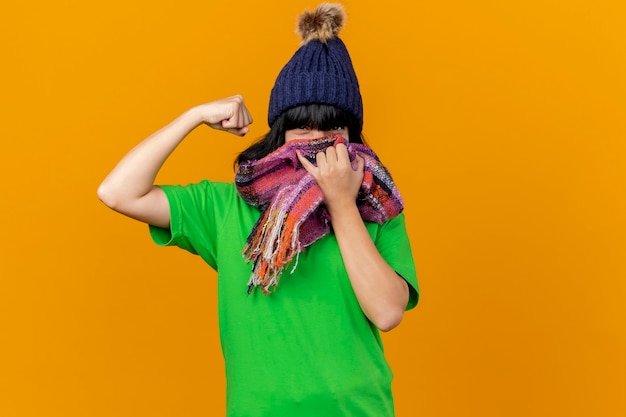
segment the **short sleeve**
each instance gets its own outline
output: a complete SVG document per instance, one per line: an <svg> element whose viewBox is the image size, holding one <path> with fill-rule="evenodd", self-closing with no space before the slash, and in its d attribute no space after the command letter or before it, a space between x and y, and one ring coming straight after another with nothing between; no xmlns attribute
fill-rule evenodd
<svg viewBox="0 0 626 417"><path fill-rule="evenodd" d="M193 254L200 255L212 268L217 269L216 255L217 247L216 243L219 232L219 225L216 219L216 210L224 209L218 195L220 183L214 183L207 181L183 186L177 185L160 186L168 200L170 208L170 229L165 229L150 225L149 228L151 237L156 244L162 246L176 246L186 250Z"/></svg>
<svg viewBox="0 0 626 417"><path fill-rule="evenodd" d="M417 305L419 298L419 289L416 271L410 243L406 229L404 213L384 223L379 229L375 240L375 244L381 255L386 261L398 274L404 278L409 285L409 301L406 308L408 310L413 308Z"/></svg>

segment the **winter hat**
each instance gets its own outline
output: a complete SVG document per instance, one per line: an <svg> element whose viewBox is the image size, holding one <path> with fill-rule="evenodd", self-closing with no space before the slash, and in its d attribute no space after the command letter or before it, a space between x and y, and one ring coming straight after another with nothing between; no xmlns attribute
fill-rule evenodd
<svg viewBox="0 0 626 417"><path fill-rule="evenodd" d="M363 106L358 81L348 52L345 45L337 35L347 19L342 4L322 3L314 11L306 11L299 17L297 32L303 39L300 47L280 72L270 95L268 122L271 127L280 114L284 111L303 104L329 104L350 112L358 121L361 128L363 123Z"/></svg>

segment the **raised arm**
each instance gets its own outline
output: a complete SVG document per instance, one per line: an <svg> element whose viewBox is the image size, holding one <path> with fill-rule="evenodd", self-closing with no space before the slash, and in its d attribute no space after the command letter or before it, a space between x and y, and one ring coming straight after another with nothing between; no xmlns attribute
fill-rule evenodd
<svg viewBox="0 0 626 417"><path fill-rule="evenodd" d="M154 181L163 163L189 133L201 124L206 124L215 129L222 130L241 136L245 135L252 120L241 96L237 95L197 106L187 111L173 121L141 142L125 155L99 186L97 193L101 201L110 208L134 219L157 226L167 228L170 224L169 204L163 191L154 185Z"/></svg>

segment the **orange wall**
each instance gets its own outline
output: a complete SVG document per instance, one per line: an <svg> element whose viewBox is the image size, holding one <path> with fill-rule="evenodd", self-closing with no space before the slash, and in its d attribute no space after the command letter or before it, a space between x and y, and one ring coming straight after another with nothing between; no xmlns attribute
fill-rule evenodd
<svg viewBox="0 0 626 417"><path fill-rule="evenodd" d="M626 34L623 2L594 0L388 2L377 8L370 2L347 0L348 24L343 33L359 75L365 102L365 133L402 188L423 295L419 307L407 315L403 324L385 337L387 353L394 369L398 416L626 416L626 168ZM151 244L145 227L109 211L95 197L97 185L126 150L190 106L235 93L243 93L256 121L247 139L199 128L164 167L158 181L184 183L205 178L230 180L233 155L266 131L266 106L275 75L297 47L298 38L292 34L296 15L315 1L126 1L90 2L71 0L59 2L12 2L3 6L0 28L2 47L0 119L3 238L0 267L0 417L224 415L224 379L216 325L215 274L198 259L176 249L160 249Z"/></svg>

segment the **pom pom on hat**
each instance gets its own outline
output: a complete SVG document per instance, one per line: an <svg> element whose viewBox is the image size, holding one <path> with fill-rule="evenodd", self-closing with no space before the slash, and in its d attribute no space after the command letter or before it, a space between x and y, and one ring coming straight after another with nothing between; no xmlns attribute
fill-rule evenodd
<svg viewBox="0 0 626 417"><path fill-rule="evenodd" d="M328 104L347 111L352 114L362 127L363 121L363 106L358 81L348 52L345 45L338 35L346 20L346 14L342 5L330 3L322 3L315 10L304 12L298 19L297 32L303 39L300 47L279 73L270 95L268 122L270 127L285 110L305 104Z"/></svg>
<svg viewBox="0 0 626 417"><path fill-rule="evenodd" d="M312 11L306 11L298 17L298 26L296 33L303 38L301 45L304 45L312 40L318 40L325 44L328 40L338 36L339 32L344 25L346 20L346 14L342 5L335 3L323 3Z"/></svg>

